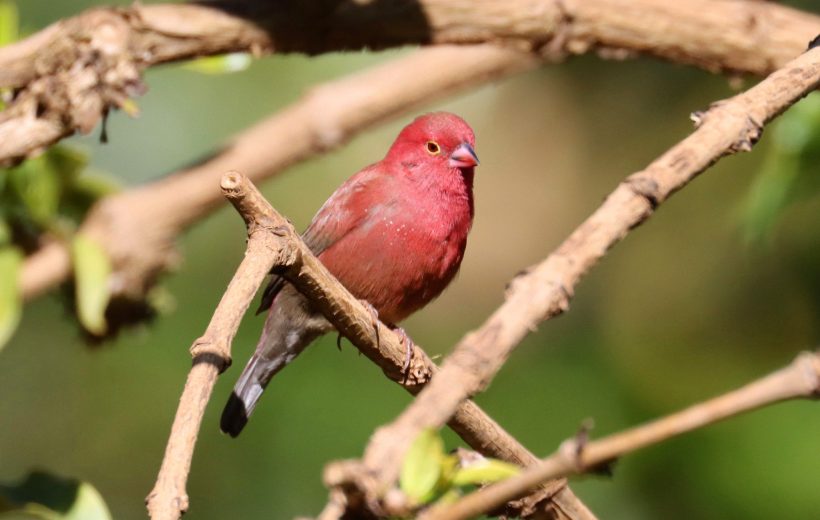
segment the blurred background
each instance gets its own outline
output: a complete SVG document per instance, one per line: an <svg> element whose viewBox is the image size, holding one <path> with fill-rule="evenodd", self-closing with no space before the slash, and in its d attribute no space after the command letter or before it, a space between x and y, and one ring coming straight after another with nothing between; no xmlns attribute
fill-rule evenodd
<svg viewBox="0 0 820 520"><path fill-rule="evenodd" d="M768 130L754 152L725 159L663 205L654 217L619 245L581 282L569 313L540 327L521 345L478 403L536 454L548 455L587 418L594 419L594 437L612 433L731 389L788 363L799 351L817 347L820 330L820 191L807 174L816 164L810 153L818 99L808 98L789 123ZM649 59L617 62L586 56L517 76L425 108L458 112L477 133L476 218L461 273L444 295L404 324L409 334L432 355L446 355L464 333L478 326L502 302L505 283L521 269L542 259L565 238L627 174L641 169L693 129L688 115L753 83ZM11 484L37 469L92 483L117 519L145 519L144 497L152 487L190 361L188 346L201 334L244 251L245 231L240 218L226 206L182 238L183 265L163 281L175 301L175 310L102 346L88 347L59 295L46 296L26 305L20 327L0 355L0 482ZM320 477L326 461L360 456L371 432L403 410L410 398L347 343L340 353L332 336L320 341L273 381L246 431L236 441L219 433L218 415L259 334L263 319L248 316L234 343L234 365L219 381L205 418L188 485L191 519L286 517L317 514L327 499ZM573 478L572 489L603 519L817 518L820 507L820 414L815 402L789 402L745 415L625 457L615 465L614 477ZM209 75L176 64L149 69L138 120L116 112L109 122L109 144L99 144L99 134L69 139L67 144L88 154L91 169L130 187L162 176L219 146L226 138L294 101L312 85L388 60L404 52L330 54L321 57L277 56L256 60L242 73ZM299 165L261 186L272 204L302 229L329 194L351 173L381 158L400 128L417 114L408 114L359 136L344 148ZM31 32L95 4L126 4L122 2L24 0L17 2L22 30ZM448 449L459 445L456 436L446 434ZM816 3L793 4L817 13Z"/></svg>

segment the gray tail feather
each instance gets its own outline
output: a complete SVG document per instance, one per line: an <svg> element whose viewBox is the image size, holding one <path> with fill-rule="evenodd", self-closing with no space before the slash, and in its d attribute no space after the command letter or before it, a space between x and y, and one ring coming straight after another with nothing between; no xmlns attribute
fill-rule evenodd
<svg viewBox="0 0 820 520"><path fill-rule="evenodd" d="M237 437L246 424L265 388L276 371L276 366L281 364L260 358L257 354L253 354L238 381L222 413L220 424L220 429L232 437Z"/></svg>
<svg viewBox="0 0 820 520"><path fill-rule="evenodd" d="M246 424L265 388L274 375L291 362L316 338L331 329L330 324L321 316L308 311L304 297L286 285L276 296L276 305L272 307L265 324L254 354L250 359L235 386L223 412L220 423L221 430L233 437L237 437ZM280 303L280 298L286 299Z"/></svg>
<svg viewBox="0 0 820 520"><path fill-rule="evenodd" d="M236 384L223 411L220 423L220 429L232 437L237 437L247 423L250 416L263 392L274 375L295 359L298 355L319 333L302 329L299 334L290 334L286 336L284 345L275 342L270 346L266 330L260 339L260 345L267 347L262 349L264 353L260 355L259 350L251 357Z"/></svg>

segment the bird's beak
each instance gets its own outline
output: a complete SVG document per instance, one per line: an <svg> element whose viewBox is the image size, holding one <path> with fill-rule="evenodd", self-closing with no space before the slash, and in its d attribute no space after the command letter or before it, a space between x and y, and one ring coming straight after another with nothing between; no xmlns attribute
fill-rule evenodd
<svg viewBox="0 0 820 520"><path fill-rule="evenodd" d="M473 167L479 165L479 160L474 150L468 143L464 142L459 145L451 154L449 160L449 166L455 168L460 168Z"/></svg>

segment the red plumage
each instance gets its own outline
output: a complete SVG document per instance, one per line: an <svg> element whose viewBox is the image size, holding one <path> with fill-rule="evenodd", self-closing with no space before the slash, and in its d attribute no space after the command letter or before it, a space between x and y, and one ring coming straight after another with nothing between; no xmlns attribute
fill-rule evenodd
<svg viewBox="0 0 820 520"><path fill-rule="evenodd" d="M354 175L339 187L318 212L303 236L307 245L350 292L374 306L383 321L394 325L439 295L455 276L462 260L473 216L473 167L478 164L474 151L473 130L458 116L441 112L421 116L403 129L384 158ZM282 280L274 279L265 294L263 305L270 304L270 310L256 351L242 374L224 411L221 424L222 430L234 436L238 435L271 377L294 358L314 339L332 329L328 322L313 310L305 299Z"/></svg>

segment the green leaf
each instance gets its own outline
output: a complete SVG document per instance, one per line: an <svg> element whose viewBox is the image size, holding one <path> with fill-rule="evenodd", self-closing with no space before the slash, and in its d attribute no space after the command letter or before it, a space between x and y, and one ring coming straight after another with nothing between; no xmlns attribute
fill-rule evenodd
<svg viewBox="0 0 820 520"><path fill-rule="evenodd" d="M464 468L458 469L452 479L453 485L458 486L474 485L491 483L503 480L520 473L520 468L515 465L495 459L486 459L482 461Z"/></svg>
<svg viewBox="0 0 820 520"><path fill-rule="evenodd" d="M86 154L70 147L62 146L57 145L50 148L43 156L48 165L61 175L62 179L75 178L86 168L88 162L88 158Z"/></svg>
<svg viewBox="0 0 820 520"><path fill-rule="evenodd" d="M103 175L87 173L76 178L71 186L72 194L82 196L91 200L97 200L103 197L120 191L120 186L116 181Z"/></svg>
<svg viewBox="0 0 820 520"><path fill-rule="evenodd" d="M19 13L14 1L8 0L0 0L0 46L4 46L9 44L18 40L20 36L19 31ZM6 94L10 90L5 88L0 88L0 94ZM0 101L0 109L5 108L4 102Z"/></svg>
<svg viewBox="0 0 820 520"><path fill-rule="evenodd" d="M21 519L66 520L111 520L111 515L104 501L96 489L89 483L58 477L42 472L34 472L18 485L0 485L0 520Z"/></svg>
<svg viewBox="0 0 820 520"><path fill-rule="evenodd" d="M449 505L453 504L459 500L462 495L457 488L450 488L445 492L434 502L438 505Z"/></svg>
<svg viewBox="0 0 820 520"><path fill-rule="evenodd" d="M791 155L771 154L764 159L764 163L758 175L752 184L746 198L743 220L743 232L746 242L758 242L768 235L784 209L789 203L794 185L799 175L799 166L797 158Z"/></svg>
<svg viewBox="0 0 820 520"><path fill-rule="evenodd" d="M10 226L7 221L3 220L0 214L0 247L2 247L11 244L12 240L12 231Z"/></svg>
<svg viewBox="0 0 820 520"><path fill-rule="evenodd" d="M229 54L199 58L188 62L184 64L184 68L194 71L206 74L220 74L240 72L248 68L253 59L249 53L232 53Z"/></svg>
<svg viewBox="0 0 820 520"><path fill-rule="evenodd" d="M443 456L440 466L441 470L438 486L440 488L448 488L452 487L452 479L459 467L460 461L458 455L453 454Z"/></svg>
<svg viewBox="0 0 820 520"><path fill-rule="evenodd" d="M74 237L71 247L72 261L74 267L76 291L76 303L79 319L84 328L95 335L103 335L106 330L105 312L110 296L108 281L111 273L111 267L109 259L104 250L97 242L80 233Z"/></svg>
<svg viewBox="0 0 820 520"><path fill-rule="evenodd" d="M116 181L102 174L85 172L78 176L67 186L60 203L60 214L75 225L79 225L84 219L88 211L98 201L105 196L118 192L120 188Z"/></svg>
<svg viewBox="0 0 820 520"><path fill-rule="evenodd" d="M66 204L65 199L74 193L73 185L82 182L82 171L86 168L88 160L86 154L65 146L54 146L39 156L7 170L0 170L0 177L4 182L0 184L0 195L2 195L5 213L24 227L34 225L38 230L46 229L53 230L57 222L62 216L59 209Z"/></svg>
<svg viewBox="0 0 820 520"><path fill-rule="evenodd" d="M18 249L10 246L0 247L0 350L8 342L19 323L22 312L22 300L19 289L19 279L23 256Z"/></svg>
<svg viewBox="0 0 820 520"><path fill-rule="evenodd" d="M784 211L792 204L802 199L820 194L820 182L815 170L820 160L820 95L814 93L795 105L774 123L771 133L771 139L759 172L744 202L741 218L744 236L748 242L758 242L769 235Z"/></svg>
<svg viewBox="0 0 820 520"><path fill-rule="evenodd" d="M442 463L445 457L443 440L434 429L426 429L413 442L403 462L400 474L400 489L411 499L420 504L424 504L434 497L442 470Z"/></svg>
<svg viewBox="0 0 820 520"><path fill-rule="evenodd" d="M19 36L18 30L19 26L19 15L15 2L8 0L0 0L0 46L6 45L17 40Z"/></svg>
<svg viewBox="0 0 820 520"><path fill-rule="evenodd" d="M56 215L61 191L61 183L58 172L49 164L44 154L36 158L31 159L8 171L9 183L18 198L23 204L30 218L40 227L47 227L52 221Z"/></svg>

